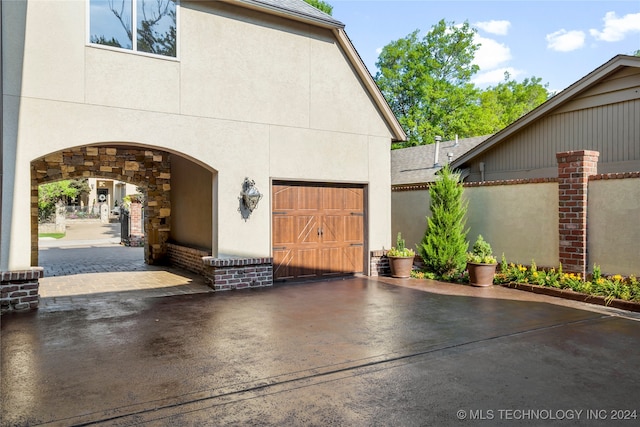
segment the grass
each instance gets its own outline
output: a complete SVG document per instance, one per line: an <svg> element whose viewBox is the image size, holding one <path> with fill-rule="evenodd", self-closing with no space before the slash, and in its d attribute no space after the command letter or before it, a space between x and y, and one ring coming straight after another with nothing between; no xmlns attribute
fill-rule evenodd
<svg viewBox="0 0 640 427"><path fill-rule="evenodd" d="M65 233L40 233L39 236L39 238L50 238L59 239L65 237Z"/></svg>

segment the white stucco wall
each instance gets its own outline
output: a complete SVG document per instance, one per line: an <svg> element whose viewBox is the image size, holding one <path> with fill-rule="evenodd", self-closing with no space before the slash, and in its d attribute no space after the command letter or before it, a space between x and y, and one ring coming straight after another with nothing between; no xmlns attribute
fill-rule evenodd
<svg viewBox="0 0 640 427"><path fill-rule="evenodd" d="M389 247L390 223L389 143L392 135L330 31L244 10L216 2L182 2L178 32L180 57L172 60L87 45L87 3L83 0L9 2L3 3L3 102L4 174L2 198L2 249L0 253L0 270L16 270L30 267L30 194L30 160L71 147L105 143L126 143L160 148L195 160L214 173L212 227L218 238L212 245L217 255L271 256L270 179L364 183L369 186L368 239L370 249ZM245 176L255 180L265 197L247 222L237 213L237 199ZM53 21L58 31L49 31Z"/></svg>
<svg viewBox="0 0 640 427"><path fill-rule="evenodd" d="M591 269L596 263L605 274L640 275L640 178L630 178L628 179L594 180L589 182L588 201L588 268Z"/></svg>
<svg viewBox="0 0 640 427"><path fill-rule="evenodd" d="M495 256L500 259L504 252L507 261L529 265L533 259L540 266L556 268L559 262L558 247L558 204L557 183L530 184L465 187L463 197L468 201L467 220L466 226L470 229L467 237L471 248L479 233L491 244ZM427 226L426 217L431 215L428 189L414 191L397 191L392 193L392 239L400 231L405 239L407 247L413 247L421 241Z"/></svg>
<svg viewBox="0 0 640 427"><path fill-rule="evenodd" d="M471 187L465 188L465 197L469 200L467 225L470 229L468 236L471 248L479 233L491 244L495 256L499 259L504 254L508 262L530 265L533 260L541 267L557 267L559 262L558 211L558 183L531 183L529 184Z"/></svg>

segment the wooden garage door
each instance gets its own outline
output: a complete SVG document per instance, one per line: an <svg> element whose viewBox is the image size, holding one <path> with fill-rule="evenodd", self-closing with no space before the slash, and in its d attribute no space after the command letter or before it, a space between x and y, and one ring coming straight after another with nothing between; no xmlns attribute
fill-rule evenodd
<svg viewBox="0 0 640 427"><path fill-rule="evenodd" d="M364 262L364 189L360 187L282 184L274 183L272 187L272 203L274 276L274 280L303 280L362 273Z"/></svg>

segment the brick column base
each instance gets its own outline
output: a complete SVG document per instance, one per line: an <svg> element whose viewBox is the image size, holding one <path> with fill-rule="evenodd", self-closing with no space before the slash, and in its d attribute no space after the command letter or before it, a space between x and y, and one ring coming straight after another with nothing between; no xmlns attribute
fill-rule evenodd
<svg viewBox="0 0 640 427"><path fill-rule="evenodd" d="M390 275L390 269L389 260L386 255L387 251L385 250L375 250L371 251L370 258L370 276L376 277L377 276L386 276Z"/></svg>
<svg viewBox="0 0 640 427"><path fill-rule="evenodd" d="M273 285L273 258L226 258L202 257L204 268L203 274L210 282L210 286L216 291L250 288L264 287Z"/></svg>
<svg viewBox="0 0 640 427"><path fill-rule="evenodd" d="M597 174L598 151L578 151L560 152L556 154L558 165L559 211L559 259L564 271L578 273L584 277L587 270L587 207L588 185L589 176Z"/></svg>
<svg viewBox="0 0 640 427"><path fill-rule="evenodd" d="M38 308L39 298L39 280L43 275L43 267L34 267L28 270L4 272L0 272L0 312L18 311L34 309Z"/></svg>

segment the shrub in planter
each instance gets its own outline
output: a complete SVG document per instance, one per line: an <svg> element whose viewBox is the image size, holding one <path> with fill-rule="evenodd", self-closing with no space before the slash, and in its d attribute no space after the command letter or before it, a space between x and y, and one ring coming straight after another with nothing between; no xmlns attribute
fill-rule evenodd
<svg viewBox="0 0 640 427"><path fill-rule="evenodd" d="M467 253L467 269L469 273L469 281L472 286L492 286L497 264L496 258L492 254L492 249L489 243L485 241L480 234L474 244L472 252Z"/></svg>
<svg viewBox="0 0 640 427"><path fill-rule="evenodd" d="M405 240L401 238L401 233L398 233L397 237L396 246L392 247L387 253L392 276L400 278L406 278L410 276L412 270L415 253L412 249L406 248L405 244Z"/></svg>

